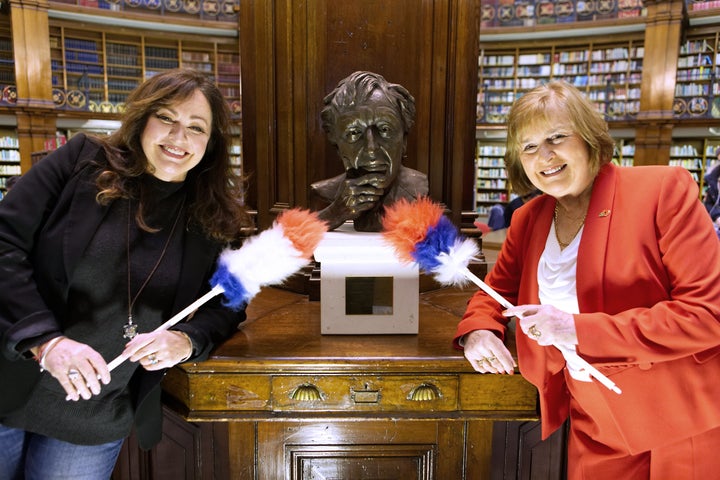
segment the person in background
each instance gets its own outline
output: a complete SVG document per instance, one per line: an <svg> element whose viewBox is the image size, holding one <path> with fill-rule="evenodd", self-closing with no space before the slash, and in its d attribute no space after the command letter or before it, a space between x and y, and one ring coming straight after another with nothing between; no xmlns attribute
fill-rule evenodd
<svg viewBox="0 0 720 480"><path fill-rule="evenodd" d="M507 204L505 206L503 213L504 228L508 228L510 225L511 219L515 211L530 200L543 193L536 189L534 189L528 193L521 195L517 196Z"/></svg>
<svg viewBox="0 0 720 480"><path fill-rule="evenodd" d="M720 239L720 163L717 163L705 176L704 181L706 186L706 190L703 202L714 224L717 235ZM718 147L715 152L718 160L720 162L720 147Z"/></svg>
<svg viewBox="0 0 720 480"><path fill-rule="evenodd" d="M19 175L15 175L10 177L6 180L6 193L10 191L21 177Z"/></svg>
<svg viewBox="0 0 720 480"><path fill-rule="evenodd" d="M355 230L370 232L381 231L384 206L390 204L401 198L412 199L428 194L428 180L425 174L402 165L402 160L406 153L407 137L415 119L415 101L411 94L401 85L389 83L380 75L370 72L358 71L339 82L338 86L324 99L325 106L321 113L322 125L331 143L336 146L345 169L345 174L311 184L311 189L316 198L326 205L317 213L320 219L327 222L331 230L348 221L353 221Z"/></svg>
<svg viewBox="0 0 720 480"><path fill-rule="evenodd" d="M720 469L720 457L715 453L720 442L720 271L720 246L699 197L697 184L683 167L653 166L622 168L610 163L614 145L606 123L585 96L570 84L555 81L529 91L514 103L508 118L508 176L514 190L521 194L537 188L544 193L516 211L496 263L485 281L515 307L505 309L481 290L472 297L455 335L455 343L478 373L512 374L516 363L504 343L511 317L516 317L517 361L521 374L538 388L543 439L569 420L568 479L669 479L714 478ZM616 384L623 391L620 395L592 379L586 370L568 366L556 345L573 350Z"/></svg>
<svg viewBox="0 0 720 480"><path fill-rule="evenodd" d="M0 376L0 479L109 479L124 439L134 426L140 447L148 449L161 438L160 382L165 370L183 361L205 359L213 347L234 333L246 313L225 308L217 298L196 310L191 319L167 330L153 331L162 323L208 290L218 254L228 243L239 241L249 220L240 198L241 179L233 175L229 157L230 111L220 91L205 74L191 70L172 70L156 75L139 86L128 98L121 127L107 138L92 138L80 133L31 168L0 206ZM107 362L122 353L130 358L110 373Z"/></svg>

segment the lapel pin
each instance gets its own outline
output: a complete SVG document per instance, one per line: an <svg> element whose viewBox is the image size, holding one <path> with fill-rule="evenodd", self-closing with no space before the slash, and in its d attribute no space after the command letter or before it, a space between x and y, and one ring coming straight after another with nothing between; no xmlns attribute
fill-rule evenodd
<svg viewBox="0 0 720 480"><path fill-rule="evenodd" d="M611 211L612 210L606 209L599 212L598 216L601 217L607 217L610 215Z"/></svg>

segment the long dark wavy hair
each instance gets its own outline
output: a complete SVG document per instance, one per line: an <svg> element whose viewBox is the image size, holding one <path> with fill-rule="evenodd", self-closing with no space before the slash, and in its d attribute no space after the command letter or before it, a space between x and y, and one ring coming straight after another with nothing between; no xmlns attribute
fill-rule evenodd
<svg viewBox="0 0 720 480"><path fill-rule="evenodd" d="M176 69L157 74L138 86L128 97L120 128L107 137L99 139L106 153L107 161L96 181L99 191L97 198L102 205L118 198L138 198L139 204L136 220L142 229L153 231L145 222L143 207L147 208L146 193L140 178L144 173L148 172L149 164L141 145L141 137L150 116L173 103L188 99L198 90L203 94L209 103L212 114L212 129L205 153L198 165L188 172L185 182L188 199L188 227L198 229L211 238L224 242L236 241L242 236L242 232L251 222L243 201L244 179L237 175L231 166L229 153L230 141L231 114L225 98L211 79L201 72L189 69Z"/></svg>

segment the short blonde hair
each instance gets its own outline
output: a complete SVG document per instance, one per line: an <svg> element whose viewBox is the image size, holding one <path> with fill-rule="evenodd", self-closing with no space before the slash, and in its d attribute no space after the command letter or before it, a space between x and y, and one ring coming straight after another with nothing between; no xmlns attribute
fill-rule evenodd
<svg viewBox="0 0 720 480"><path fill-rule="evenodd" d="M521 146L521 138L527 128L540 124L553 124L552 112L562 111L566 113L570 120L573 131L583 139L589 148L590 156L590 167L594 176L601 166L611 161L615 147L615 143L609 133L609 127L602 115L583 93L569 83L562 81L552 81L528 91L514 103L508 116L507 129L507 144L505 160L508 178L514 192L520 195L528 193L536 188L530 181L524 170L520 160Z"/></svg>

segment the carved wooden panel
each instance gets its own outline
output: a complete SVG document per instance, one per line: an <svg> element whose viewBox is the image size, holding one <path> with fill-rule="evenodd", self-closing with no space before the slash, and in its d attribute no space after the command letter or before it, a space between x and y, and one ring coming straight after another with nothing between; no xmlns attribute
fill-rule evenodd
<svg viewBox="0 0 720 480"><path fill-rule="evenodd" d="M545 440L541 440L541 429L539 421L512 421L495 423L493 435L492 471L491 480L516 480L549 479L561 480L566 478L566 444L567 432L565 427L561 428Z"/></svg>
<svg viewBox="0 0 720 480"><path fill-rule="evenodd" d="M258 480L274 480L281 478L296 480L344 479L369 480L400 480L461 479L463 461L462 448L446 449L446 445L462 446L464 434L463 422L397 420L393 422L364 420L360 421L316 421L312 422L292 421L269 422L258 425L258 458L260 462L258 473ZM441 445L443 454L439 456Z"/></svg>

